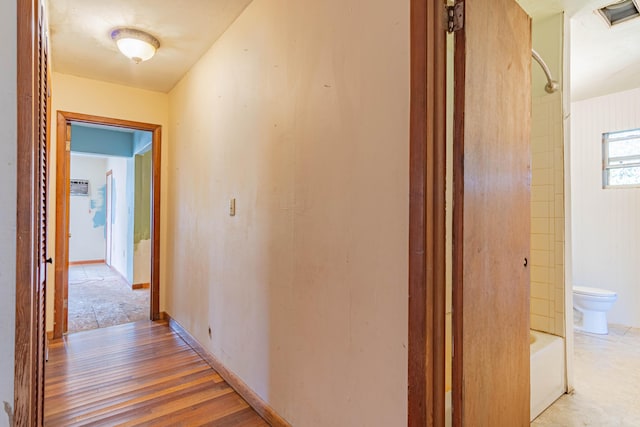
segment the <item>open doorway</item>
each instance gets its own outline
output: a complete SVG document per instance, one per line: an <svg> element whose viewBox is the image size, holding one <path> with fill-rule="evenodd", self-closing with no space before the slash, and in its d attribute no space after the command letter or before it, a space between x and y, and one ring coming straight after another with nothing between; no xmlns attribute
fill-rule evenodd
<svg viewBox="0 0 640 427"><path fill-rule="evenodd" d="M67 333L100 328L141 320L149 318L149 296L151 263L149 247L150 229L151 133L112 127L90 127L80 124L72 124L70 170L69 223L68 315Z"/></svg>
<svg viewBox="0 0 640 427"><path fill-rule="evenodd" d="M637 209L640 204L639 180L632 177L638 152L640 121L634 111L638 111L638 53L631 46L640 26L632 1L558 3L525 1L533 16L534 48L546 59L560 90L556 93L545 91L542 70L534 66L532 130L532 237L531 316L532 342L531 351L532 409L536 395L548 401L531 414L541 414L531 425L610 424L637 424L640 414L634 400L638 395L633 376L640 366L636 357L629 357L628 349L638 348L640 317L633 303L638 273L635 248L638 234ZM585 301L598 308L597 315L584 322ZM611 138L620 149L610 163L607 141ZM632 181L611 185L609 172ZM608 409L613 399L617 411ZM620 14L612 17L611 10L618 10ZM614 411L621 419L610 417ZM602 363L604 353L608 363ZM631 398L616 399L618 395Z"/></svg>
<svg viewBox="0 0 640 427"><path fill-rule="evenodd" d="M66 333L109 326L138 320L159 318L159 211L160 125L155 125L72 113L58 112L58 141L66 141L58 145L57 181L68 183L57 187L56 255L60 262L56 266L56 284L54 304L54 337L58 338Z"/></svg>

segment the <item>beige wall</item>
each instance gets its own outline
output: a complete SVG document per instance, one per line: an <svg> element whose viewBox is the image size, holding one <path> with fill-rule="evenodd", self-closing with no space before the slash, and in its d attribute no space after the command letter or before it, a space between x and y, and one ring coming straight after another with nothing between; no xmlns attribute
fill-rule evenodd
<svg viewBox="0 0 640 427"><path fill-rule="evenodd" d="M409 1L389 0L366 2L352 0L255 0L170 94L170 144L168 155L171 178L168 197L167 311L294 426L393 426L407 424L407 361L409 44ZM237 216L229 217L229 199L236 198Z"/></svg>
<svg viewBox="0 0 640 427"><path fill-rule="evenodd" d="M9 426L9 419L3 408L5 403L13 407L15 318L16 222L16 109L16 1L2 1L0 5L0 71L0 122L0 319L0 427Z"/></svg>
<svg viewBox="0 0 640 427"><path fill-rule="evenodd" d="M533 62L532 137L531 141L532 159L531 212L531 328L561 336L565 335L564 297L565 293L564 222L564 141L563 118L563 91L549 94L543 90L547 80L537 63ZM533 48L539 53L550 68L553 78L559 82L562 88L563 70L564 18L563 14L557 14L547 18L532 21Z"/></svg>
<svg viewBox="0 0 640 427"><path fill-rule="evenodd" d="M163 93L149 91L67 75L54 72L52 78L52 109L53 113L52 128L50 189L49 198L52 207L55 206L55 170L57 163L55 158L56 148L56 122L55 115L57 111L63 111L79 113L157 124L163 125L163 154L162 158L163 166L162 180L163 190L161 209L161 215L166 215L166 187L168 180L167 156L168 138L168 95ZM53 313L54 267L49 267L47 302L47 330L53 330ZM49 250L51 255L55 249L55 209L51 208L50 215L48 240ZM164 242L161 246L161 310L164 310L164 284L162 280L166 263L164 256L166 252ZM161 222L161 234L166 236L166 220Z"/></svg>
<svg viewBox="0 0 640 427"><path fill-rule="evenodd" d="M637 259L640 249L640 188L626 188L602 189L602 133L640 128L640 88L572 103L571 121L572 179L573 274L574 285L596 287L613 290L618 293L618 300L607 314L609 322L640 327L640 266Z"/></svg>

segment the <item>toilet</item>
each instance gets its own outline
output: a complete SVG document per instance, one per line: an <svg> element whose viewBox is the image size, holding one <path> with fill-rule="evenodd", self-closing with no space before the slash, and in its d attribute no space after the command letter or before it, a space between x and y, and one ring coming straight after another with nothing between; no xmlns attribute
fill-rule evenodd
<svg viewBox="0 0 640 427"><path fill-rule="evenodd" d="M582 314L582 320L581 324L575 326L576 329L586 332L598 334L607 334L608 332L606 313L613 305L617 299L617 293L612 291L598 288L578 286L573 286L573 300L574 308Z"/></svg>

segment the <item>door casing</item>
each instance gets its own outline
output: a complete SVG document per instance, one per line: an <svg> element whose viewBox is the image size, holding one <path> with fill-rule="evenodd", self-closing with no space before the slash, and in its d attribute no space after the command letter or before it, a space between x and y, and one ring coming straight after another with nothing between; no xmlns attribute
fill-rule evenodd
<svg viewBox="0 0 640 427"><path fill-rule="evenodd" d="M408 425L412 427L443 427L445 422L445 332L446 306L445 255L446 125L446 32L444 16L445 1L411 0L410 35L411 39L410 152L409 261L408 308Z"/></svg>
<svg viewBox="0 0 640 427"><path fill-rule="evenodd" d="M106 174L106 189L105 193L106 201L105 199L106 207L106 222L105 226L106 228L105 232L106 236L105 243L105 264L111 267L112 250L112 246L113 242L112 237L112 179L113 171L109 170Z"/></svg>
<svg viewBox="0 0 640 427"><path fill-rule="evenodd" d="M161 184L160 180L161 160L161 125L69 112L57 111L57 140L56 219L56 239L55 246L56 254L55 277L54 320L54 339L61 338L66 331L68 318L65 303L67 299L68 284L69 251L68 245L69 223L69 185L70 157L67 142L71 123L85 123L111 126L152 132L152 186L151 247L150 320L160 320L159 294L160 290L160 192Z"/></svg>

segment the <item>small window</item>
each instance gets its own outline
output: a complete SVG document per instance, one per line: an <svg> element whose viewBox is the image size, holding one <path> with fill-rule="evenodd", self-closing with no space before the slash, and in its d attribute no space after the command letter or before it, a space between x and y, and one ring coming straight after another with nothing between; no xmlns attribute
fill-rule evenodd
<svg viewBox="0 0 640 427"><path fill-rule="evenodd" d="M627 131L607 133L603 134L603 185L605 188L618 187L629 187L640 186L640 129Z"/></svg>

